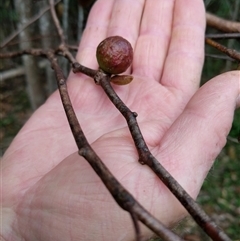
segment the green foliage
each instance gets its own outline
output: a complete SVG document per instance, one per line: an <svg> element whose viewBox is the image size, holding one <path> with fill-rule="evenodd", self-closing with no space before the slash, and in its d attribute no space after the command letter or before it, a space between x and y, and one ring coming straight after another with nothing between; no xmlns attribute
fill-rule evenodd
<svg viewBox="0 0 240 241"><path fill-rule="evenodd" d="M20 79L15 79L1 83L0 87L2 92L1 99L1 107L0 116L1 114L0 123L0 135L1 139L0 148L2 154L6 148L11 140L17 133L23 125L28 117L30 112L31 112L30 105L27 94L25 90L24 81Z"/></svg>
<svg viewBox="0 0 240 241"><path fill-rule="evenodd" d="M11 20L15 21L16 19L16 13L15 15L14 11L10 11L8 10L13 9L12 2L13 1L0 1L0 20L2 24L3 22L1 21L7 20L7 21Z"/></svg>
<svg viewBox="0 0 240 241"><path fill-rule="evenodd" d="M234 5L235 0L228 1L224 0L204 0L205 4L206 7L208 11L217 14L219 16L229 18L229 14L232 10Z"/></svg>
<svg viewBox="0 0 240 241"><path fill-rule="evenodd" d="M231 237L235 241L240 235L240 229L239 231L240 223L240 200L239 198L240 194L239 161L238 157L240 156L240 147L237 143L236 145L228 144L225 149L225 153L224 153L219 157L204 183L202 191L199 197L199 201L202 206L205 207L205 210L209 210L212 214L212 215L217 213L218 217L216 217L217 221ZM231 153L234 150L235 155L231 157L230 151Z"/></svg>
<svg viewBox="0 0 240 241"><path fill-rule="evenodd" d="M234 118L231 130L229 135L232 137L237 138L240 136L240 109L236 110L235 113Z"/></svg>

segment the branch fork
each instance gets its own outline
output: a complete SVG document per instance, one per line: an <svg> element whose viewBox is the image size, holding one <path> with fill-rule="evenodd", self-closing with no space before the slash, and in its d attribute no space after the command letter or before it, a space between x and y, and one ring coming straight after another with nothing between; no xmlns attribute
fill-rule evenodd
<svg viewBox="0 0 240 241"><path fill-rule="evenodd" d="M73 63L72 65L74 73L81 72L93 78L96 84L100 85L110 100L115 106L123 116L126 120L129 129L135 144L139 157L139 161L142 165L147 164L152 170L159 178L168 188L175 196L179 201L186 209L193 218L199 225L213 240L218 241L232 241L215 223L200 207L193 199L181 186L150 152L144 139L136 119L137 113L130 110L123 102L118 96L112 87L110 83L110 75L106 74L100 70L93 70L86 67L78 63ZM131 214L132 209L128 210ZM122 207L123 208L122 204L118 204ZM116 196L112 194L114 197Z"/></svg>

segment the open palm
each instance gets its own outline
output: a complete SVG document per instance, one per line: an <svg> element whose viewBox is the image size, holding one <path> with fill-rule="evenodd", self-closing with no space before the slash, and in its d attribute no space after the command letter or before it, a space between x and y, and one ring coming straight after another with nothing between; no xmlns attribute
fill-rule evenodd
<svg viewBox="0 0 240 241"><path fill-rule="evenodd" d="M108 36L119 35L129 40L134 48L134 62L128 73L134 76L133 82L126 86L113 86L119 96L131 110L138 113L138 121L144 137L151 151L165 167L193 197L197 195L202 183L213 161L225 143L225 139L230 127L239 92L239 72L232 72L217 77L198 90L204 55L204 38L205 20L203 2L199 0L188 1L184 0L168 1L140 0L136 1L114 0L98 0L94 6L90 14L85 32L82 38L77 56L78 61L83 65L97 69L97 65L95 57L96 45ZM128 214L120 209L97 176L86 161L77 155L77 148L72 135L60 100L59 93L55 92L34 114L16 137L2 159L3 188L3 215L4 221L2 237L7 240L132 240L134 236L133 228ZM170 225L180 219L185 213L181 206L149 168L138 163L138 156L125 121L107 97L101 88L85 75L71 73L68 79L69 93L78 118L88 140L94 149L115 176L150 212L164 223ZM143 229L144 236L149 235L149 231Z"/></svg>

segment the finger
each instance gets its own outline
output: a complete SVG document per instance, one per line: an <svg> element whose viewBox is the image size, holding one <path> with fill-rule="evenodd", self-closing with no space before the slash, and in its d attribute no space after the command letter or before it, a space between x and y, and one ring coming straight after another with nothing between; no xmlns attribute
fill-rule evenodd
<svg viewBox="0 0 240 241"><path fill-rule="evenodd" d="M96 69L98 66L96 58L96 49L99 43L106 37L107 31L108 26L114 1L112 0L98 0L91 9L86 26L86 27L83 33L78 51L76 58L80 63L88 67Z"/></svg>
<svg viewBox="0 0 240 241"><path fill-rule="evenodd" d="M125 38L130 42L133 47L134 48L136 40L138 36L139 32L139 27L141 19L143 9L145 0L115 0L114 3L112 11L111 16L110 22L108 27L107 36L112 36L117 35L121 36Z"/></svg>
<svg viewBox="0 0 240 241"><path fill-rule="evenodd" d="M160 145L158 158L164 166L168 167L169 171L192 196L196 197L204 179L214 160L220 152L226 142L226 137L230 130L233 118L234 111L236 104L240 105L240 71L234 71L216 77L200 88L187 105L183 113L175 122L163 138Z"/></svg>
<svg viewBox="0 0 240 241"><path fill-rule="evenodd" d="M183 0L177 0L174 9L174 15L171 40L165 64L163 75L161 82L163 85L176 88L182 90L185 94L186 98L190 98L199 86L204 57L204 44L205 22L205 14L204 5L202 0L195 0L191 1Z"/></svg>
<svg viewBox="0 0 240 241"><path fill-rule="evenodd" d="M159 81L161 74L162 69L166 54L171 33L172 15L174 4L174 0L163 1L147 0L145 4L139 36L136 46L133 65L134 74L143 76L147 77L151 77L157 81Z"/></svg>
<svg viewBox="0 0 240 241"><path fill-rule="evenodd" d="M144 0L115 0L114 5L112 11L111 18L108 29L107 36L114 36L116 35L121 36L129 41L134 49L139 32L139 27L141 20L142 13L144 6ZM129 69L124 73L129 73L131 72L131 68L127 68Z"/></svg>

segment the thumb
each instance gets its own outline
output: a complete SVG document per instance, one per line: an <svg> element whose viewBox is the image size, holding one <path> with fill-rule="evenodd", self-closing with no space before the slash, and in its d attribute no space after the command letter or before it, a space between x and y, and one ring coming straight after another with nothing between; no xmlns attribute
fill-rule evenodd
<svg viewBox="0 0 240 241"><path fill-rule="evenodd" d="M177 180L191 196L196 197L203 182L203 181L212 165L214 160L220 152L226 142L226 138L230 130L233 118L235 108L240 107L240 71L234 71L225 73L214 78L201 87L191 99L183 112L170 128L161 141L157 157L165 167Z"/></svg>

